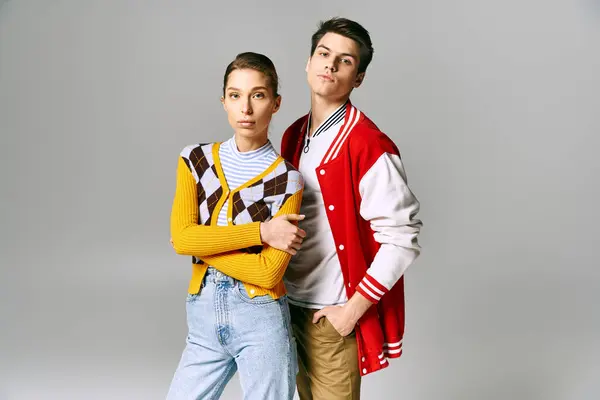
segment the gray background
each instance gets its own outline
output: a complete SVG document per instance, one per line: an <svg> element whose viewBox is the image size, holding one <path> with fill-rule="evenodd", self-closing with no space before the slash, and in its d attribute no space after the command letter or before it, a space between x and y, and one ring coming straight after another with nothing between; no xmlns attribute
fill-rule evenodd
<svg viewBox="0 0 600 400"><path fill-rule="evenodd" d="M0 264L0 399L163 399L186 338L184 299L190 271L188 258L176 256L169 246L168 220L174 188L177 154L187 144L229 138L232 134L219 101L223 70L237 52L252 50L270 55L280 72L283 103L272 124L271 139L278 149L282 130L310 107L304 69L312 33L320 19L340 14L361 21L372 34L376 53L363 87L354 93L352 100L400 145L411 186L421 202L423 256L407 271L407 331L404 356L387 369L364 378L364 399L446 400L481 399L598 399L600 395L600 277L598 257L599 188L600 80L600 2L589 0L523 0L491 1L461 0L299 2L261 1L119 1L10 1L0 3L0 171L1 181ZM226 389L225 399L241 398L236 377Z"/></svg>

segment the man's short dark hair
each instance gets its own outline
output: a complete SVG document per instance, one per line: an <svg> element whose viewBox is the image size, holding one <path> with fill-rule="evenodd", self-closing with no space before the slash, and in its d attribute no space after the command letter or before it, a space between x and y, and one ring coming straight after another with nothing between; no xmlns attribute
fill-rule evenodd
<svg viewBox="0 0 600 400"><path fill-rule="evenodd" d="M335 33L353 40L359 45L359 62L358 73L365 72L372 59L374 51L369 33L363 26L356 22L345 18L335 17L326 21L321 21L318 30L312 35L311 56L313 55L319 42L326 33Z"/></svg>

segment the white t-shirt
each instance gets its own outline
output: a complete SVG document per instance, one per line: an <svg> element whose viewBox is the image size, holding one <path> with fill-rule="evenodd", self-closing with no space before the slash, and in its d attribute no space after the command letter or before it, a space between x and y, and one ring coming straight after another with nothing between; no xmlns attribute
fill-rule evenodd
<svg viewBox="0 0 600 400"><path fill-rule="evenodd" d="M346 105L344 104L330 115L314 132L307 147L302 150L299 165L299 171L302 175L305 183L300 213L306 215L305 219L299 222L299 227L306 231L307 235L298 254L292 257L284 278L289 300L292 304L306 308L319 309L327 306L344 304L348 301L345 290L344 282L332 232L327 217L322 194L316 174L316 170L339 131L344 121ZM311 130L309 125L306 134Z"/></svg>

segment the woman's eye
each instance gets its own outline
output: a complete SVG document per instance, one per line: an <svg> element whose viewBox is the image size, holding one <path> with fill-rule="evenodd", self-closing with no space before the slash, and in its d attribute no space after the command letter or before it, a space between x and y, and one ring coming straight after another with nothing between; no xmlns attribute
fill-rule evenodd
<svg viewBox="0 0 600 400"><path fill-rule="evenodd" d="M257 98L261 99L265 97L263 93L257 93L253 96L256 98Z"/></svg>
<svg viewBox="0 0 600 400"><path fill-rule="evenodd" d="M236 99L240 96L236 93L230 93L229 97L233 99Z"/></svg>

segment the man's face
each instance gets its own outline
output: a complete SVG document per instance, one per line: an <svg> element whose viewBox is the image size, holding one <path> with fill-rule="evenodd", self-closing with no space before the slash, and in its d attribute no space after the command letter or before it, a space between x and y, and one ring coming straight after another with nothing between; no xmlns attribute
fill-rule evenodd
<svg viewBox="0 0 600 400"><path fill-rule="evenodd" d="M325 34L319 42L314 52L309 59L306 68L308 83L313 93L332 101L340 100L348 97L353 89L359 87L364 77L364 73L358 74L359 58L359 46L355 41L339 34L329 32Z"/></svg>

